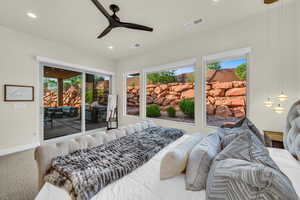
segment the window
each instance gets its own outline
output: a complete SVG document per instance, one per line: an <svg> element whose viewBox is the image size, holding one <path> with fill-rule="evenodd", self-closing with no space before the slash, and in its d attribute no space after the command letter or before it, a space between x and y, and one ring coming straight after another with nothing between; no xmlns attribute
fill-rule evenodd
<svg viewBox="0 0 300 200"><path fill-rule="evenodd" d="M215 126L219 127L224 124L232 123L236 122L242 118L246 116L247 110L247 70L248 66L247 57L245 54L245 56L233 59L229 59L223 58L223 59L206 62L206 120L208 126Z"/></svg>
<svg viewBox="0 0 300 200"><path fill-rule="evenodd" d="M138 73L134 73L132 74L128 74L126 78L126 88L127 92L126 99L126 114L129 115L135 116L139 116L140 112L139 110L140 102L140 74Z"/></svg>
<svg viewBox="0 0 300 200"><path fill-rule="evenodd" d="M146 92L146 98L147 103L146 112L146 116L152 118L156 118L169 120L181 122L194 123L194 97L195 81L194 66L190 66L186 67L174 68L169 70L150 72L146 74L147 79Z"/></svg>
<svg viewBox="0 0 300 200"><path fill-rule="evenodd" d="M80 71L66 69L55 67L43 66L43 107L43 124L44 140L52 139L64 136L71 135L106 127L106 116L108 95L110 94L111 86L111 76L80 72ZM82 99L82 98L85 98L85 106ZM85 95L83 92L82 88L85 88Z"/></svg>
<svg viewBox="0 0 300 200"><path fill-rule="evenodd" d="M85 110L85 117L86 131L92 130L100 128L106 127L106 116L107 106L108 96L110 92L110 77L108 76L91 74L87 73L86 76L86 84L85 103L86 101Z"/></svg>

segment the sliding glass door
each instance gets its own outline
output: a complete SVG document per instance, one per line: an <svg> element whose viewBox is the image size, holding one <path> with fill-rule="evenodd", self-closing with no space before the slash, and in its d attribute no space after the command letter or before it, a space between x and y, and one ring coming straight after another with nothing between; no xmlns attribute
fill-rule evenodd
<svg viewBox="0 0 300 200"><path fill-rule="evenodd" d="M111 76L107 75L102 75L94 73L88 73L55 67L43 66L43 75L42 79L43 83L43 94L42 98L43 104L43 130L44 140L46 140L82 133L85 131L91 131L106 127L106 115L108 95L110 94L111 86Z"/></svg>

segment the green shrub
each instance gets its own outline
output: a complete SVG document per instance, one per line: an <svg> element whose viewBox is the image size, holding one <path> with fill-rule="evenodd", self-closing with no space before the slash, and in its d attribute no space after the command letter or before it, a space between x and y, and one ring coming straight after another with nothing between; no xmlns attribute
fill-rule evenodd
<svg viewBox="0 0 300 200"><path fill-rule="evenodd" d="M150 104L152 105L148 105L146 109L146 116L151 118L160 117L161 115L160 108L161 107L155 104Z"/></svg>
<svg viewBox="0 0 300 200"><path fill-rule="evenodd" d="M175 75L175 71L173 70L169 71L159 72L152 73L149 73L147 76L147 80L153 84L161 83L163 84L177 82L178 80L177 81L177 76Z"/></svg>
<svg viewBox="0 0 300 200"><path fill-rule="evenodd" d="M237 77L241 80L246 80L247 76L247 64L245 63L240 65L235 69L235 73Z"/></svg>
<svg viewBox="0 0 300 200"><path fill-rule="evenodd" d="M219 62L215 62L213 63L207 64L207 68L213 70L217 70L221 69L221 66Z"/></svg>
<svg viewBox="0 0 300 200"><path fill-rule="evenodd" d="M176 117L176 109L174 107L170 106L170 108L169 106L167 110L168 116L173 118Z"/></svg>
<svg viewBox="0 0 300 200"><path fill-rule="evenodd" d="M189 117L194 118L194 99L184 99L180 101L179 104L180 108L183 113Z"/></svg>

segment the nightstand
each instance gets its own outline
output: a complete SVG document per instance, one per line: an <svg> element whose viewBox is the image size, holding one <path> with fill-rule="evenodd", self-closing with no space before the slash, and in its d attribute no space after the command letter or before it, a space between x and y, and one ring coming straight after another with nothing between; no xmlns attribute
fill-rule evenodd
<svg viewBox="0 0 300 200"><path fill-rule="evenodd" d="M266 135L271 139L272 143L272 147L275 148L279 148L284 149L283 140L283 134L282 132L268 131L264 131L265 136Z"/></svg>

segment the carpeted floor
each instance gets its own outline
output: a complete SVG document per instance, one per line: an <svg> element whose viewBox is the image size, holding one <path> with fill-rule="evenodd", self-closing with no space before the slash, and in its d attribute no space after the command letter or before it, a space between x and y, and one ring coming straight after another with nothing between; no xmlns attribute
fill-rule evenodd
<svg viewBox="0 0 300 200"><path fill-rule="evenodd" d="M38 191L37 182L38 178L37 177L37 169L36 164L34 158L34 150L29 150L31 151L27 151L6 156L0 158L0 200L34 200L35 197Z"/></svg>

